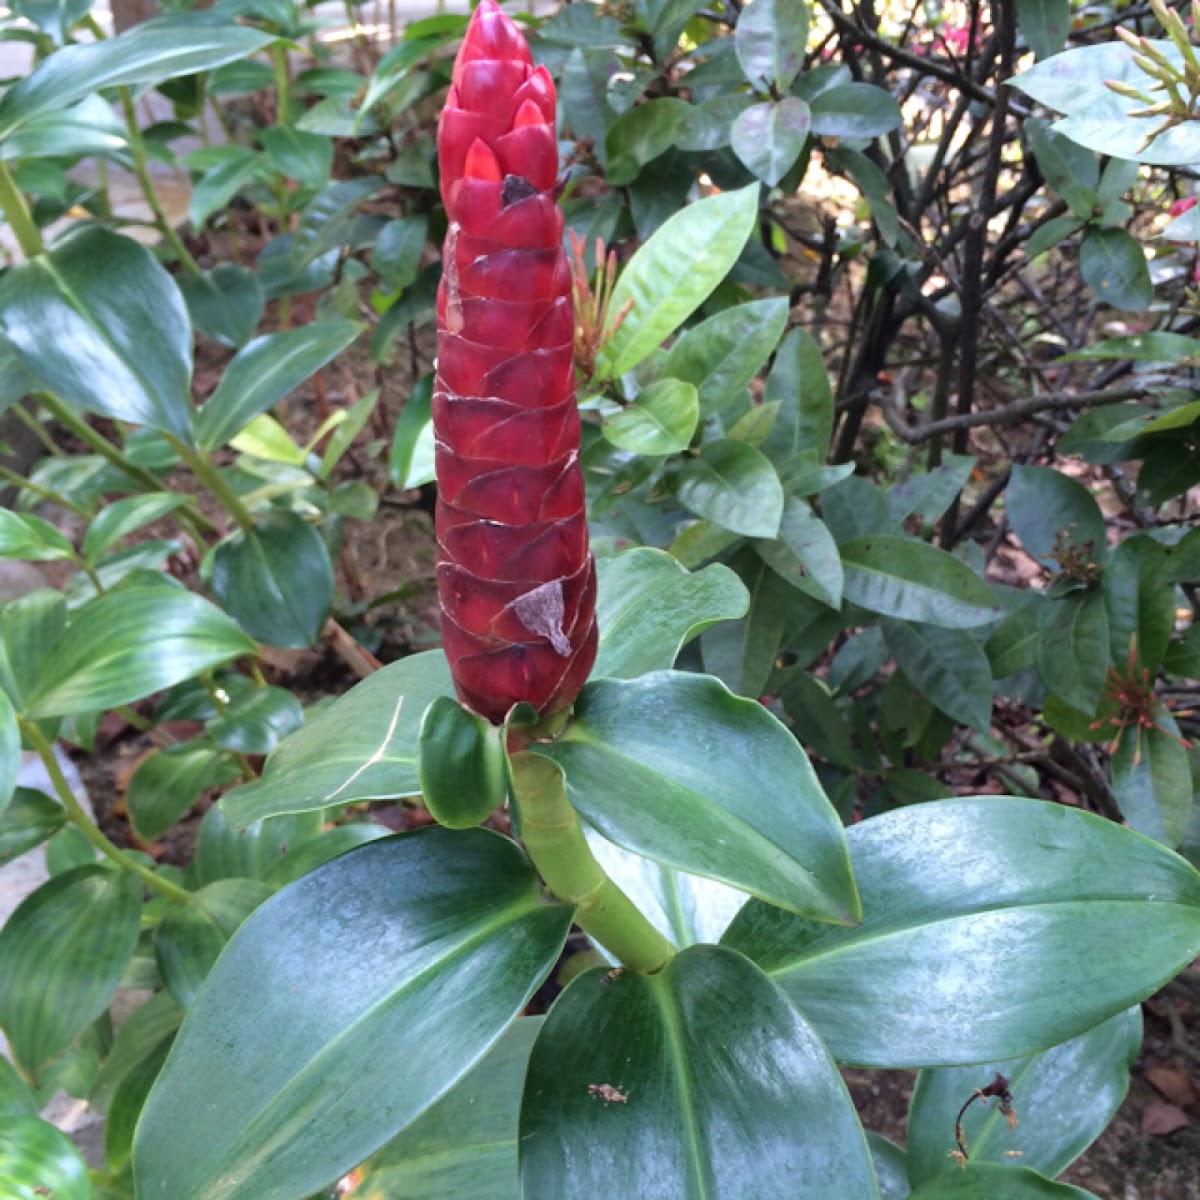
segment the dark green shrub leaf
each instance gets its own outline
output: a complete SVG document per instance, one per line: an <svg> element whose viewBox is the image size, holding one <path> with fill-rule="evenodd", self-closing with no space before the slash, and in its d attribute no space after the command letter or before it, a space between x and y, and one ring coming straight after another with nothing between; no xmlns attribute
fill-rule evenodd
<svg viewBox="0 0 1200 1200"><path fill-rule="evenodd" d="M694 946L653 976L627 972L612 980L599 968L576 979L556 1002L539 1033L530 1059L520 1117L521 1179L523 1196L584 1200L607 1190L628 1196L646 1195L647 1164L653 1163L654 1196L672 1200L712 1195L739 1197L760 1196L763 1180L787 1181L787 1194L796 1200L875 1195L871 1158L846 1088L818 1037L787 999L750 961L717 946Z"/></svg>
<svg viewBox="0 0 1200 1200"><path fill-rule="evenodd" d="M494 833L432 829L367 844L315 870L261 906L238 930L198 994L142 1115L135 1141L134 1168L138 1192L146 1200L198 1200L219 1190L226 1200L258 1200L267 1195L305 1195L326 1186L427 1110L481 1059L521 1010L556 960L570 925L570 909L545 904L534 872L516 846ZM323 1119L311 1121L312 1104L319 1102Z"/></svg>
<svg viewBox="0 0 1200 1200"><path fill-rule="evenodd" d="M132 586L92 601L78 612L46 658L25 709L30 717L57 716L101 710L137 700L243 655L257 655L257 647L222 611L200 596L167 586Z"/></svg>
<svg viewBox="0 0 1200 1200"><path fill-rule="evenodd" d="M322 710L319 715L282 741L266 762L261 780L236 789L225 797L221 805L231 824L242 826L275 814L309 811L371 799L394 798L418 793L417 756L418 731L424 711L435 697L453 695L448 666L442 651L429 651L385 666Z"/></svg>
<svg viewBox="0 0 1200 1200"><path fill-rule="evenodd" d="M6 982L0 993L0 1023L17 1060L31 1077L64 1049L106 1008L132 955L138 937L142 887L136 875L99 865L83 865L55 877L27 897L0 931L0 977Z"/></svg>
<svg viewBox="0 0 1200 1200"><path fill-rule="evenodd" d="M689 123L690 109L686 102L672 97L661 97L635 107L622 114L609 128L605 140L608 181L615 186L628 185L636 179L642 167L673 147Z"/></svg>
<svg viewBox="0 0 1200 1200"><path fill-rule="evenodd" d="M964 1170L939 1175L910 1193L908 1200L995 1200L1002 1196L1007 1200L1098 1200L1093 1194L1073 1186L1054 1182L1035 1172L1022 1167L984 1163L968 1163Z"/></svg>
<svg viewBox="0 0 1200 1200"><path fill-rule="evenodd" d="M772 85L779 91L786 92L800 72L804 60L809 24L809 9L804 0L768 0L759 7L750 6L739 12L734 34L735 50L746 79L759 91L766 92Z"/></svg>
<svg viewBox="0 0 1200 1200"><path fill-rule="evenodd" d="M1080 251L1079 266L1084 279L1100 301L1125 311L1141 311L1152 303L1154 292L1144 252L1139 241L1123 228L1099 228L1092 226L1085 231Z"/></svg>
<svg viewBox="0 0 1200 1200"><path fill-rule="evenodd" d="M1161 662L1174 629L1175 610L1173 589L1167 581L1167 552L1159 543L1145 535L1125 538L1111 553L1102 578L1102 588L1107 610L1112 662L1120 663L1133 653L1137 664L1155 670Z"/></svg>
<svg viewBox="0 0 1200 1200"><path fill-rule="evenodd" d="M194 233L200 232L211 215L226 208L242 189L257 179L264 181L270 179L270 166L265 155L241 146L227 146L216 148L223 152L219 161L202 175L196 182L188 201L188 218Z"/></svg>
<svg viewBox="0 0 1200 1200"><path fill-rule="evenodd" d="M303 725L303 710L294 694L284 689L275 687L261 687L232 702L222 715L209 721L206 727L206 736L222 748L245 754L269 754L281 740Z"/></svg>
<svg viewBox="0 0 1200 1200"><path fill-rule="evenodd" d="M642 389L634 402L608 418L602 428L603 436L615 446L630 453L649 456L663 456L683 452L690 443L699 420L700 408L696 388L675 378L662 378Z"/></svg>
<svg viewBox="0 0 1200 1200"><path fill-rule="evenodd" d="M899 126L902 119L899 105L887 91L869 83L852 82L837 85L823 90L811 100L811 130L814 135L837 139L870 139L882 136Z"/></svg>
<svg viewBox="0 0 1200 1200"><path fill-rule="evenodd" d="M784 505L784 492L775 469L762 453L747 443L730 439L720 439L703 446L698 457L686 461L672 478L674 491L681 504L697 515L733 532L750 537L774 538L778 533Z"/></svg>
<svg viewBox="0 0 1200 1200"><path fill-rule="evenodd" d="M991 720L993 689L991 668L984 650L977 640L961 630L886 619L881 623L885 642L897 665L923 696L948 716L983 733L988 731Z"/></svg>
<svg viewBox="0 0 1200 1200"><path fill-rule="evenodd" d="M840 554L828 527L812 511L805 501L787 496L777 539L756 541L755 548L764 561L795 588L834 609L841 609L844 574Z"/></svg>
<svg viewBox="0 0 1200 1200"><path fill-rule="evenodd" d="M1109 632L1104 599L1099 591L1077 591L1047 601L1039 608L1035 654L1039 678L1050 692L1083 713L1094 713L1104 687L1109 663Z"/></svg>
<svg viewBox="0 0 1200 1200"><path fill-rule="evenodd" d="M1064 48L1071 26L1071 0L1016 0L1016 13L1019 30L1029 47L1040 61L1054 55Z"/></svg>
<svg viewBox="0 0 1200 1200"><path fill-rule="evenodd" d="M601 834L621 846L686 871L711 877L824 920L854 920L858 905L847 865L841 823L827 801L803 751L785 728L758 703L733 696L714 678L661 671L633 681L597 681L586 686L577 702L575 719L557 742L530 747L561 764L572 803Z"/></svg>
<svg viewBox="0 0 1200 1200"><path fill-rule="evenodd" d="M1087 560L1102 562L1106 556L1107 546L1104 518L1096 502L1083 484L1053 468L1017 465L1013 468L1006 494L1006 509L1010 523L1026 552L1046 566L1052 565L1056 551L1074 548Z"/></svg>
<svg viewBox="0 0 1200 1200"><path fill-rule="evenodd" d="M1188 751L1182 743L1176 722L1165 710L1156 715L1156 725L1146 730L1134 724L1122 731L1111 765L1113 791L1122 813L1132 828L1168 846L1178 847L1186 835L1193 808L1193 786Z"/></svg>
<svg viewBox="0 0 1200 1200"><path fill-rule="evenodd" d="M985 795L899 809L851 827L847 836L865 915L857 927L838 927L806 921L754 899L745 906L722 941L759 962L817 1029L839 1061L882 1067L958 1065L1019 1057L1067 1041L1150 994L1200 950L1200 876L1182 859L1155 843L1094 815L1039 801ZM994 980L999 1002L980 1006L980 980Z"/></svg>
<svg viewBox="0 0 1200 1200"><path fill-rule="evenodd" d="M768 186L775 187L790 170L799 157L810 131L811 115L807 103L801 99L789 96L776 101L763 101L743 110L734 121L731 130L731 144L733 151L750 172Z"/></svg>
<svg viewBox="0 0 1200 1200"><path fill-rule="evenodd" d="M152 841L161 836L189 811L204 790L228 783L240 775L237 766L217 749L202 743L189 743L156 750L140 762L130 778L125 800L135 831L142 840Z"/></svg>
<svg viewBox="0 0 1200 1200"><path fill-rule="evenodd" d="M226 345L241 348L253 337L265 307L265 294L256 274L234 263L220 263L210 270L199 274L185 274L178 281L194 327L205 335Z"/></svg>
<svg viewBox="0 0 1200 1200"><path fill-rule="evenodd" d="M187 885L196 891L218 880L244 878L265 880L292 849L318 836L321 830L324 814L319 811L280 815L257 821L243 828L232 825L226 818L221 807L215 804L205 815L201 823L193 858L186 872Z"/></svg>
<svg viewBox="0 0 1200 1200"><path fill-rule="evenodd" d="M259 136L263 147L276 171L295 180L303 186L319 188L328 180L333 163L333 141L328 137L282 125L275 125L263 130Z"/></svg>

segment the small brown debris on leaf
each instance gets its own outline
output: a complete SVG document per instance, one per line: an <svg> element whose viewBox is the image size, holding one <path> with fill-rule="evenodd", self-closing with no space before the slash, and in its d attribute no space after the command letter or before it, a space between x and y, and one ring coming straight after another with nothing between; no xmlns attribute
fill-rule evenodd
<svg viewBox="0 0 1200 1200"><path fill-rule="evenodd" d="M1141 1129L1144 1134L1155 1136L1165 1136L1189 1125L1189 1117L1176 1105L1152 1100L1146 1107L1142 1115Z"/></svg>
<svg viewBox="0 0 1200 1200"><path fill-rule="evenodd" d="M606 1108L613 1103L628 1104L628 1095L619 1088L608 1084L588 1084L588 1091L591 1096L602 1099Z"/></svg>

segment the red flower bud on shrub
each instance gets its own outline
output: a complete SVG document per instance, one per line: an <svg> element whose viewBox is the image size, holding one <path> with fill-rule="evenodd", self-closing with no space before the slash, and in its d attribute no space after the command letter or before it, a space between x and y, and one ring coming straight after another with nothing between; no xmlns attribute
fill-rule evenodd
<svg viewBox="0 0 1200 1200"><path fill-rule="evenodd" d="M449 221L438 300L438 359L433 405L439 491L437 514L438 578L444 643L459 697L469 708L498 724L522 700L546 716L569 709L593 664L596 648L594 563L588 548L584 488L579 462L580 424L574 395L572 279L562 244L563 220L556 202L557 156L554 84L545 68L534 68L522 33L492 0L481 0L458 53L438 135L441 187Z"/></svg>

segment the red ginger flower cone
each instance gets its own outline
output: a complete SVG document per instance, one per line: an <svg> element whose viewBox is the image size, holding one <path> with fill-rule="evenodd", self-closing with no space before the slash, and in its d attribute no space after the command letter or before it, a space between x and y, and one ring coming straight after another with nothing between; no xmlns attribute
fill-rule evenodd
<svg viewBox="0 0 1200 1200"><path fill-rule="evenodd" d="M534 68L523 35L493 0L480 0L458 55L438 134L441 187L449 221L438 300L438 359L433 401L439 495L436 521L443 640L460 701L497 724L517 702L528 702L544 717L569 709L591 669L596 651L594 562L588 548L584 487L579 463L580 425L574 394L572 284L562 243L563 219L556 202L557 158L554 85L545 67Z"/></svg>

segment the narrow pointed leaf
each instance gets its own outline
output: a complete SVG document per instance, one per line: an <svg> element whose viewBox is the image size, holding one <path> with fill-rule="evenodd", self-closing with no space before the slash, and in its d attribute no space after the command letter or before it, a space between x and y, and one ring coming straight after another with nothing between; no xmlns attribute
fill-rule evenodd
<svg viewBox="0 0 1200 1200"><path fill-rule="evenodd" d="M575 718L558 742L533 747L562 765L569 795L584 817L609 839L626 848L690 872L721 880L778 904L831 921L855 920L859 906L847 862L842 828L798 742L759 704L736 697L712 677L661 671L633 681L597 681L585 687L576 705Z"/></svg>
<svg viewBox="0 0 1200 1200"><path fill-rule="evenodd" d="M430 1107L479 1061L523 1007L556 959L570 925L570 910L544 903L534 872L516 846L491 832L431 829L367 844L312 872L261 906L235 935L194 1002L143 1113L135 1141L134 1168L139 1198L150 1200L286 1200L326 1187Z"/></svg>
<svg viewBox="0 0 1200 1200"><path fill-rule="evenodd" d="M827 526L803 500L787 496L777 539L757 540L755 548L762 559L777 573L795 588L833 609L841 609L844 580L844 572L838 548Z"/></svg>
<svg viewBox="0 0 1200 1200"><path fill-rule="evenodd" d="M174 281L149 250L130 239L92 225L59 240L52 249L8 270L0 281L0 330L24 365L44 387L78 409L161 430L189 440L191 436L190 378L192 365L192 338L186 308Z"/></svg>
<svg viewBox="0 0 1200 1200"><path fill-rule="evenodd" d="M222 611L198 595L167 587L131 588L99 598L80 611L42 664L40 679L28 701L26 712L37 717L96 711L137 700L241 656L257 654L257 646Z"/></svg>
<svg viewBox="0 0 1200 1200"><path fill-rule="evenodd" d="M778 982L816 1027L839 1061L883 1067L952 1065L1020 1057L1072 1038L1152 993L1200 951L1200 876L1182 858L1139 835L1084 812L1038 801L988 796L917 805L862 822L847 833L864 919L853 929L814 924L753 900L740 913L723 941L753 958Z"/></svg>
<svg viewBox="0 0 1200 1200"><path fill-rule="evenodd" d="M669 555L653 548L638 548L598 561L597 623L600 631L599 649L593 672L594 677L628 678L672 667L681 647L715 622L735 619L745 613L748 599L744 585L729 568L717 563L690 574Z"/></svg>
<svg viewBox="0 0 1200 1200"><path fill-rule="evenodd" d="M349 345L359 333L361 328L355 321L320 321L297 329L260 336L241 349L226 369L216 390L201 409L197 419L197 438L202 448L209 451L224 445L245 428L253 418L271 408Z"/></svg>
<svg viewBox="0 0 1200 1200"><path fill-rule="evenodd" d="M948 716L985 734L990 726L993 697L993 681L988 658L979 642L961 630L885 619L881 624L886 645L900 669L926 699Z"/></svg>
<svg viewBox="0 0 1200 1200"><path fill-rule="evenodd" d="M527 1200L590 1200L598 1195L646 1196L649 1179L655 1200L750 1200L785 1189L789 1200L826 1200L834 1196L871 1200L878 1195L866 1139L833 1061L803 1017L752 963L719 947L697 946L683 952L653 977L627 972L612 980L600 968L577 978L557 1000L535 1042L527 1076L520 1123L522 1196Z"/></svg>
<svg viewBox="0 0 1200 1200"><path fill-rule="evenodd" d="M33 1076L107 1007L134 949L138 937L142 886L135 875L98 865L83 865L59 875L28 896L0 931L0 1022L16 1059Z"/></svg>
<svg viewBox="0 0 1200 1200"><path fill-rule="evenodd" d="M189 496L175 493L161 492L128 497L106 505L91 522L84 539L83 552L85 558L92 564L124 537L189 503Z"/></svg>
<svg viewBox="0 0 1200 1200"><path fill-rule="evenodd" d="M1155 726L1145 729L1135 726L1124 730L1111 761L1112 787L1118 806L1132 828L1168 846L1178 847L1188 831L1194 806L1194 791L1188 751L1183 744L1175 719L1165 712L1159 715Z"/></svg>
<svg viewBox="0 0 1200 1200"><path fill-rule="evenodd" d="M275 814L319 810L338 804L411 795L420 791L417 769L418 732L423 714L434 697L453 694L448 667L442 651L428 651L382 668L322 710L318 716L282 741L268 759L261 780L229 792L221 806L229 822L239 827Z"/></svg>

